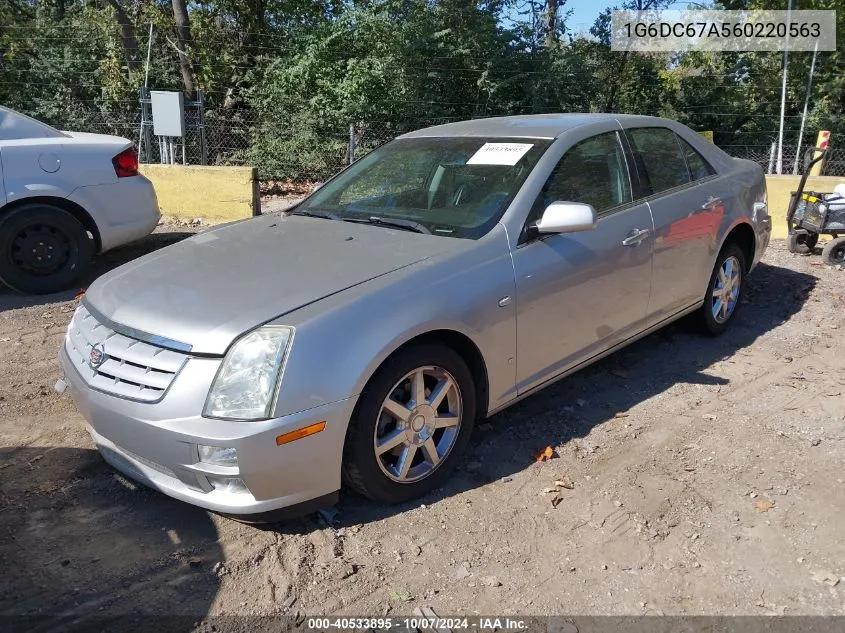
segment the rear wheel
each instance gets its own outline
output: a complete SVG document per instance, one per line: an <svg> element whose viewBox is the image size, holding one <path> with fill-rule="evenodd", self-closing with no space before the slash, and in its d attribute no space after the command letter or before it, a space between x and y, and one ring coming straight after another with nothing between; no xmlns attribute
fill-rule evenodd
<svg viewBox="0 0 845 633"><path fill-rule="evenodd" d="M348 431L344 451L343 476L345 482L361 494L377 501L393 503L405 501L418 497L439 486L458 462L470 437L476 412L475 389L471 373L463 359L452 348L439 344L424 344L402 350L384 364L372 378L361 395Z"/></svg>
<svg viewBox="0 0 845 633"><path fill-rule="evenodd" d="M706 333L713 335L719 335L726 331L735 317L743 295L746 266L746 258L744 253L738 245L732 243L726 245L719 255L710 278L704 303L695 317L699 329Z"/></svg>
<svg viewBox="0 0 845 633"><path fill-rule="evenodd" d="M845 235L831 240L825 244L822 253L822 259L824 263L833 266L845 264Z"/></svg>
<svg viewBox="0 0 845 633"><path fill-rule="evenodd" d="M0 281L20 292L38 294L52 293L67 289L88 269L93 253L93 243L82 224L68 212L48 204L34 203L19 207L0 218Z"/></svg>
<svg viewBox="0 0 845 633"><path fill-rule="evenodd" d="M793 253L800 254L811 254L816 245L820 235L816 233L798 232L788 234L787 243L788 250Z"/></svg>

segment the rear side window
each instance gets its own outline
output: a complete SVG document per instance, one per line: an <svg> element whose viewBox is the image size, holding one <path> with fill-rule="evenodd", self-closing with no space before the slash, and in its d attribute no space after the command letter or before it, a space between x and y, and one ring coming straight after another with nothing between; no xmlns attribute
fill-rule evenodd
<svg viewBox="0 0 845 633"><path fill-rule="evenodd" d="M686 141L682 137L677 137L680 143L692 178L694 180L699 180L716 174L716 172L703 156Z"/></svg>
<svg viewBox="0 0 845 633"><path fill-rule="evenodd" d="M690 177L686 162L674 132L666 128L651 127L649 128L637 128L628 130L628 135L634 148L641 157L646 179L651 193L658 193L690 183Z"/></svg>
<svg viewBox="0 0 845 633"><path fill-rule="evenodd" d="M29 117L0 106L0 140L13 140L33 138L38 138L61 137L65 135L49 126Z"/></svg>

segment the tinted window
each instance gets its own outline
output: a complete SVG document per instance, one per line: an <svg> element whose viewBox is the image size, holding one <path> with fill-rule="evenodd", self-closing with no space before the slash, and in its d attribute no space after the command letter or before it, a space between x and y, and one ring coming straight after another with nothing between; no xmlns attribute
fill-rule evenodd
<svg viewBox="0 0 845 633"><path fill-rule="evenodd" d="M680 143L691 175L693 180L697 180L717 174L712 167L701 155L698 151L693 148L689 143L682 138L678 137Z"/></svg>
<svg viewBox="0 0 845 633"><path fill-rule="evenodd" d="M561 159L550 176L533 207L529 220L533 221L539 218L546 207L556 201L582 202L592 205L598 214L632 200L630 185L624 154L616 133L607 133L584 140L570 148Z"/></svg>
<svg viewBox="0 0 845 633"><path fill-rule="evenodd" d="M652 193L657 193L689 183L690 179L685 160L677 141L676 136L671 130L664 128L638 128L627 131L635 150L642 158L646 179Z"/></svg>
<svg viewBox="0 0 845 633"><path fill-rule="evenodd" d="M11 140L33 138L61 137L65 135L53 128L36 120L6 108L0 106L0 140Z"/></svg>

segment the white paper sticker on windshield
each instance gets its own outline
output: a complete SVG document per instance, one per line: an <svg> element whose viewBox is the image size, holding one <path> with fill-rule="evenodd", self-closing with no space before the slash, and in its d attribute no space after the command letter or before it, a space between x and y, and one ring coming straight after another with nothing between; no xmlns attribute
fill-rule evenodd
<svg viewBox="0 0 845 633"><path fill-rule="evenodd" d="M468 165L501 165L514 166L533 146L533 144L519 143L485 143L467 162Z"/></svg>

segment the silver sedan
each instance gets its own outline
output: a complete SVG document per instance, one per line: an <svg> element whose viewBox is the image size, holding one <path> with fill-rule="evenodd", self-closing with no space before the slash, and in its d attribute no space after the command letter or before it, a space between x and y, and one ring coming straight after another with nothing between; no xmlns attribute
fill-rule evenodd
<svg viewBox="0 0 845 633"><path fill-rule="evenodd" d="M745 279L765 251L771 232L764 177L758 164L732 158L683 125L657 118L601 114L571 114L496 118L444 125L406 134L355 162L283 217L265 216L217 227L102 275L88 290L71 323L59 358L65 373L57 388L68 387L105 459L126 474L173 497L252 522L333 503L343 483L378 502L402 502L441 485L466 449L475 422L685 315L705 333L720 334L730 326L740 305Z"/></svg>

